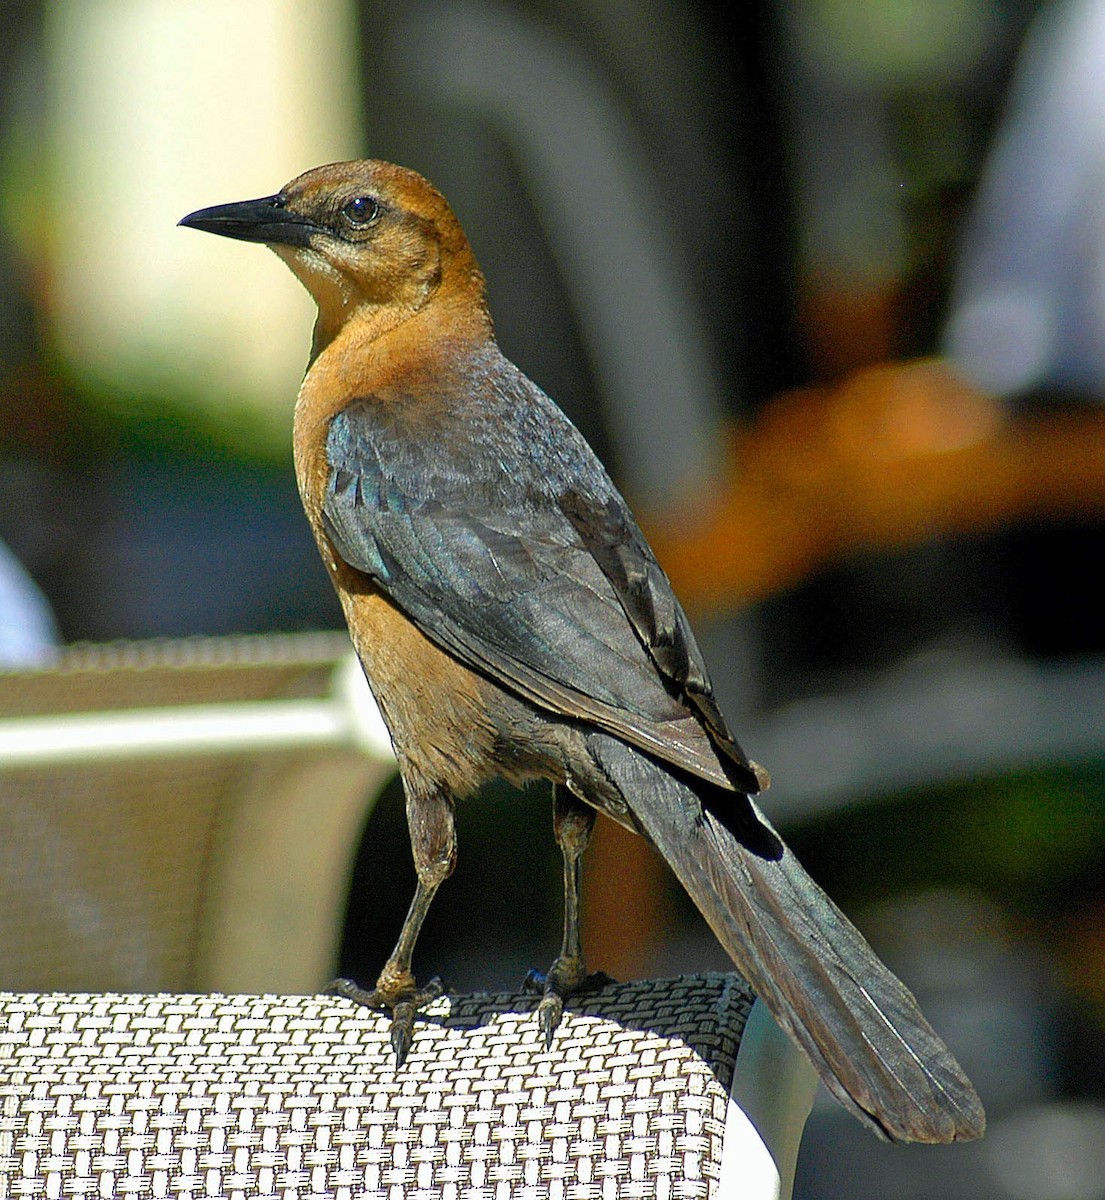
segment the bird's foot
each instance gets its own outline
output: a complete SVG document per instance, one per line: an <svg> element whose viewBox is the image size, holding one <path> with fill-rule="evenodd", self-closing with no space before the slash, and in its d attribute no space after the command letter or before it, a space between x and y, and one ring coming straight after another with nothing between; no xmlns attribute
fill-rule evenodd
<svg viewBox="0 0 1105 1200"><path fill-rule="evenodd" d="M546 974L531 969L522 982L522 992L543 996L536 1012L537 1020L544 1037L546 1048L551 1048L553 1036L563 1017L565 1000L569 997L590 995L615 982L611 977L603 972L587 974L582 960L563 956L558 957Z"/></svg>
<svg viewBox="0 0 1105 1200"><path fill-rule="evenodd" d="M374 989L364 989L350 979L335 979L325 990L329 994L348 999L367 1008L391 1013L390 1042L396 1058L396 1068L401 1068L408 1055L413 1039L415 1020L417 1014L448 990L445 983L436 976L421 988L416 986L413 976L406 974L386 983L382 975Z"/></svg>

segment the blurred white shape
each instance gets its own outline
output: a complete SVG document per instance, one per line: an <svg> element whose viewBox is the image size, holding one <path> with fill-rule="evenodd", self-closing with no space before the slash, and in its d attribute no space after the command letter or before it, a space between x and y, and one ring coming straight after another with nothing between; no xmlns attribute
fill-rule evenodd
<svg viewBox="0 0 1105 1200"><path fill-rule="evenodd" d="M740 1041L727 1112L719 1186L720 1196L789 1200L803 1130L812 1107L817 1086L817 1075L809 1060L779 1028L761 1001L755 1000Z"/></svg>
<svg viewBox="0 0 1105 1200"><path fill-rule="evenodd" d="M6 718L0 722L0 771L39 766L155 758L171 755L214 755L273 749L284 751L325 746L352 746L378 762L393 763L394 755L387 729L356 657L350 654L334 671L328 696L322 698L166 706L141 709L79 712Z"/></svg>
<svg viewBox="0 0 1105 1200"><path fill-rule="evenodd" d="M948 354L979 385L997 394L1013 394L1041 386L1066 387L1105 399L1105 69L1105 0L1073 0L1043 7L1022 51L1005 119L989 156L969 223L945 341Z"/></svg>
<svg viewBox="0 0 1105 1200"><path fill-rule="evenodd" d="M214 409L236 401L256 411L289 409L306 361L314 309L275 257L251 246L200 236L175 224L186 213L205 205L269 194L308 166L357 155L361 143L356 30L349 0L234 0L60 0L48 7L53 279L51 292L59 346L72 368L124 395L180 396Z"/></svg>
<svg viewBox="0 0 1105 1200"><path fill-rule="evenodd" d="M359 659L351 652L335 670L331 689L347 717L352 742L372 757L387 760L394 756L390 736Z"/></svg>
<svg viewBox="0 0 1105 1200"><path fill-rule="evenodd" d="M959 364L968 369L973 381L983 389L997 395L1010 394L1030 386L1047 376L1055 337L1055 300L1046 288L1036 289L1011 282L1004 286L994 284L964 298L956 310L948 331L948 351Z"/></svg>
<svg viewBox="0 0 1105 1200"><path fill-rule="evenodd" d="M44 596L6 545L0 541L0 668L39 666L47 661L58 641L58 634L50 608Z"/></svg>

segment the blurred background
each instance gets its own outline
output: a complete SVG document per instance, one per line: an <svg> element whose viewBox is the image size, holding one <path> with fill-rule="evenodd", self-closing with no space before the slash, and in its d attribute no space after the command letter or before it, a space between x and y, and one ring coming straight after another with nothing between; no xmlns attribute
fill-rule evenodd
<svg viewBox="0 0 1105 1200"><path fill-rule="evenodd" d="M0 652L8 666L47 663L55 647L71 642L338 629L342 619L301 514L290 464L290 416L310 337L311 304L274 255L175 228L182 214L209 204L267 194L310 165L361 155L394 159L427 174L452 201L478 252L502 346L581 426L636 507L696 626L729 718L747 751L773 773L768 809L802 858L916 992L984 1095L992 1126L982 1144L917 1152L881 1147L829 1102L814 1109L795 1195L1085 1200L1105 1197L1105 225L1105 0L748 0L727 9L688 0L412 0L400 6L369 0L3 0L0 92ZM460 813L460 866L431 912L415 965L461 989L510 987L556 954L561 900L548 792L492 790ZM727 961L648 848L602 826L587 867L587 942L590 964L620 977L722 968ZM393 784L369 816L349 892L341 970L370 981L390 949L413 888L400 791Z"/></svg>

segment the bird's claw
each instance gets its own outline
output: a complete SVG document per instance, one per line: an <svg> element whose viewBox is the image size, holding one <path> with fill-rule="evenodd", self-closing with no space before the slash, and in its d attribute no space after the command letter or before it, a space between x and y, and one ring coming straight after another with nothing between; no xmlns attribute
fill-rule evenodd
<svg viewBox="0 0 1105 1200"><path fill-rule="evenodd" d="M403 1066L412 1045L417 1014L447 991L445 983L437 976L420 988L407 987L392 991L380 988L366 989L348 979L336 979L325 988L327 993L347 999L370 1009L391 1013L390 1043L395 1056L397 1070Z"/></svg>
<svg viewBox="0 0 1105 1200"><path fill-rule="evenodd" d="M390 1031L390 1043L395 1056L396 1069L400 1068L405 1062L413 1041L414 1025L416 1010L415 1005L409 1001L403 1001L395 1004L392 1013L392 1019Z"/></svg>
<svg viewBox="0 0 1105 1200"><path fill-rule="evenodd" d="M544 1037L546 1049L551 1048L553 1037L563 1018L565 1001L568 997L589 995L616 981L602 971L586 974L582 961L562 958L556 960L546 975L533 969L528 972L522 983L522 992L542 996L536 1012L538 1025Z"/></svg>
<svg viewBox="0 0 1105 1200"><path fill-rule="evenodd" d="M564 1010L564 998L555 992L548 992L543 997L537 1009L537 1019L539 1028L543 1036L546 1050L551 1049L554 1034L562 1019Z"/></svg>

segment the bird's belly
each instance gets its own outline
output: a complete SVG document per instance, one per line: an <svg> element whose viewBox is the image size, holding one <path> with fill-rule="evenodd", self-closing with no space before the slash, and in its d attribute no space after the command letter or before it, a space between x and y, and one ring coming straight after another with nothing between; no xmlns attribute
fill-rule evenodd
<svg viewBox="0 0 1105 1200"><path fill-rule="evenodd" d="M457 796L469 793L490 778L503 773L497 752L500 740L490 685L428 639L384 594L370 586L351 591L338 589L355 647L390 733L406 782L446 789Z"/></svg>

